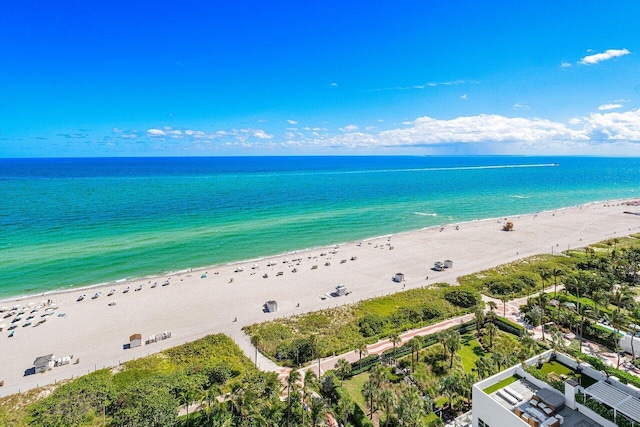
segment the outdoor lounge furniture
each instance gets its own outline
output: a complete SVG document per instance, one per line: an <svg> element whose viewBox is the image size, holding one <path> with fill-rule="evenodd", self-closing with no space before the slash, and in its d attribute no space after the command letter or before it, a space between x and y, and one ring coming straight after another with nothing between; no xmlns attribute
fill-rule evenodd
<svg viewBox="0 0 640 427"><path fill-rule="evenodd" d="M515 407L514 409L514 413L520 417L523 415L523 411L519 407Z"/></svg>
<svg viewBox="0 0 640 427"><path fill-rule="evenodd" d="M498 390L497 394L503 399L509 403L509 404L514 405L518 403L518 401L513 397L507 393L503 390Z"/></svg>
<svg viewBox="0 0 640 427"><path fill-rule="evenodd" d="M543 421L546 420L547 416L541 411L538 409L532 407L527 410L531 415L539 420Z"/></svg>
<svg viewBox="0 0 640 427"><path fill-rule="evenodd" d="M519 401L522 401L524 397L509 387L507 386L508 387L504 387L504 389L508 394L512 396Z"/></svg>
<svg viewBox="0 0 640 427"><path fill-rule="evenodd" d="M564 421L564 417L558 414L557 415L556 413L555 418L558 419L560 425L562 425Z"/></svg>

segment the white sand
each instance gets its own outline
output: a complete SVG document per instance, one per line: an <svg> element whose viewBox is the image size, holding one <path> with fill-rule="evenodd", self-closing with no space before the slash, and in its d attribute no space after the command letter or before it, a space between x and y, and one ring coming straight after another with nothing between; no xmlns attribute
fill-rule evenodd
<svg viewBox="0 0 640 427"><path fill-rule="evenodd" d="M152 290L147 279L109 285L82 291L78 290L41 297L28 298L17 302L3 301L0 306L24 305L52 298L58 303L58 313L66 313L66 317L51 316L46 323L37 327L18 327L14 337L8 338L7 330L0 332L0 379L6 382L0 390L2 396L50 383L139 357L213 333L225 333L233 337L252 359L254 354L246 337L241 331L242 326L279 317L331 307L403 290L403 284L393 283L392 278L397 271L405 274L407 289L437 282L455 283L457 277L535 254L557 252L640 231L640 217L622 213L637 209L615 202L596 204L510 218L515 224L515 232L502 232L497 219L461 223L458 230L452 225L423 230L342 245L335 254L328 253L334 248L312 250L285 257L291 259L301 257L303 261L283 263L284 256L259 261L259 270L252 270L253 262L247 262L243 272L233 272L239 264L213 267L172 276L170 286L162 286L165 278L157 278L158 286ZM51 353L58 357L73 355L80 363L58 367L44 374L23 376L36 357ZM122 349L131 334L141 333L144 339L161 331L171 331L173 336L168 340L129 350ZM352 293L347 296L321 300L319 296L333 291L337 284L345 284ZM432 271L433 262L452 259L455 267L443 272ZM262 311L262 305L271 298L278 302L279 312L267 314ZM263 359L259 365L265 369L274 369L275 365ZM91 296L100 289L104 293L101 298L92 301ZM112 287L118 291L114 297L105 296ZM141 292L133 291L139 283L146 283ZM84 292L88 298L76 303L76 298ZM126 286L132 286L128 294L121 293ZM117 300L117 306L107 306L112 299ZM0 324L9 324L11 319L1 319ZM275 266L267 267L269 261L277 262ZM34 320L39 320L42 308ZM207 278L200 277L206 270Z"/></svg>

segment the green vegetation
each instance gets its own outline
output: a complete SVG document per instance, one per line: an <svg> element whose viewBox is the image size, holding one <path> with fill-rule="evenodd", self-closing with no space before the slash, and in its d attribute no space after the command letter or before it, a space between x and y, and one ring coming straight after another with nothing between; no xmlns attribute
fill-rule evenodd
<svg viewBox="0 0 640 427"><path fill-rule="evenodd" d="M360 302L354 305L345 306L249 326L244 329L254 342L258 343L260 350L274 360L289 366L297 366L319 357L355 350L357 344L363 342L373 342L410 329L425 326L447 318L466 313L480 301L480 294L472 288L464 287L449 287L445 285L433 288L420 288Z"/></svg>
<svg viewBox="0 0 640 427"><path fill-rule="evenodd" d="M344 382L342 387L347 391L349 395L358 406L364 411L366 411L366 404L362 392L363 387L364 383L369 380L370 375L368 372L352 377L351 379L344 381Z"/></svg>
<svg viewBox="0 0 640 427"><path fill-rule="evenodd" d="M497 383L493 384L492 386L488 387L483 390L486 394L490 394L507 386L520 379L521 377L518 375L513 375L509 377L502 380Z"/></svg>
<svg viewBox="0 0 640 427"><path fill-rule="evenodd" d="M255 390L261 390L254 383L268 384L272 380L278 389L276 375L257 373L252 364L230 338L221 334L211 335L196 341L166 350L154 355L126 363L116 370L100 370L66 383L0 399L0 425L23 426L82 426L103 425L170 426L178 424L178 408L193 403L208 400L210 404L213 398L242 384L253 383Z"/></svg>
<svg viewBox="0 0 640 427"><path fill-rule="evenodd" d="M442 411L455 415L470 408L471 384L531 356L540 350L536 342L527 335L514 335L504 329L514 330L507 324L501 324L502 330L491 322L496 319L490 316L481 322L479 331L473 329L476 321L460 325L440 333L422 337L417 341L411 340L398 349L397 365L390 353L384 359L389 365L382 365L378 362L367 364L368 372L356 375L344 381L342 389L368 416L380 419L380 425L384 425L388 419L391 426L397 418L405 417L400 399L407 393L417 395L419 401L423 402L412 416L417 416L423 425L439 425L440 419L433 411ZM411 385L405 384L403 372L410 372ZM489 336L490 325L497 329Z"/></svg>

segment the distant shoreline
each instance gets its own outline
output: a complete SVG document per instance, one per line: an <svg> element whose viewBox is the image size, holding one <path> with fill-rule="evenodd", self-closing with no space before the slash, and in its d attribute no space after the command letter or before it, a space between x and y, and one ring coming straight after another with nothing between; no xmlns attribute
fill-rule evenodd
<svg viewBox="0 0 640 427"><path fill-rule="evenodd" d="M367 242L389 237L406 235L425 230L431 230L454 225L461 225L479 222L494 221L502 219L552 212L559 212L567 209L598 204L618 204L636 201L636 198L588 202L583 204L561 207L555 209L496 217L478 219L459 222L444 223L427 227L387 234L355 240L314 247L298 249L271 255L262 256L230 262L163 272L158 274L128 278L123 278L106 282L67 288L62 288L49 291L31 294L24 294L0 298L0 304L15 302L38 297L50 297L62 294L89 291L93 289L104 288L117 285L130 285L137 283L170 278L188 274L197 273L229 266L235 266L263 261L268 261L304 252L324 250L328 250L336 246L340 246L357 242Z"/></svg>

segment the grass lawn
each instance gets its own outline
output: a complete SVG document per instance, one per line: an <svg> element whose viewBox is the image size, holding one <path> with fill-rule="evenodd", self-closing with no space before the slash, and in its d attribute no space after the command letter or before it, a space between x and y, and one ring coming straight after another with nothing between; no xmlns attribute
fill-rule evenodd
<svg viewBox="0 0 640 427"><path fill-rule="evenodd" d="M556 373L559 377L560 375L573 376L575 372L570 368L556 361L550 361L543 364L540 370L543 374Z"/></svg>
<svg viewBox="0 0 640 427"><path fill-rule="evenodd" d="M590 377L586 375L577 374L574 370L556 361L551 361L543 364L542 368L540 370L545 374L554 373L559 376L563 375L574 378L579 381L583 387L587 387L591 385L596 382L595 380Z"/></svg>
<svg viewBox="0 0 640 427"><path fill-rule="evenodd" d="M369 372L357 375L348 380L345 380L342 385L345 390L347 391L356 404L358 404L362 410L366 415L367 409L365 401L362 392L363 385L369 378L370 375Z"/></svg>
<svg viewBox="0 0 640 427"><path fill-rule="evenodd" d="M513 375L513 376L506 378L503 380L483 390L486 394L490 394L504 387L505 387L521 378L521 377L517 375Z"/></svg>
<svg viewBox="0 0 640 427"><path fill-rule="evenodd" d="M466 335L463 337L463 341L466 341L461 348L457 353L460 356L463 368L467 373L471 372L475 367L475 362L487 353L482 349L482 348L477 340L472 335Z"/></svg>

